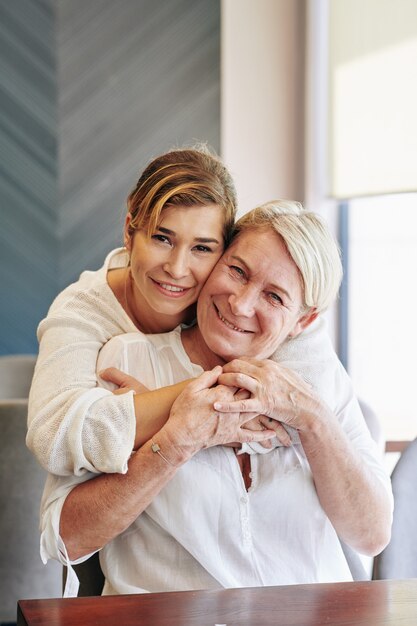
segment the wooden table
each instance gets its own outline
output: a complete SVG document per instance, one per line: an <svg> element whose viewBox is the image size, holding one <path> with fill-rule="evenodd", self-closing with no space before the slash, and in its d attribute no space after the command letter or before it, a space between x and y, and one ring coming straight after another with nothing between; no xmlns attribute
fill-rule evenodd
<svg viewBox="0 0 417 626"><path fill-rule="evenodd" d="M406 580L300 585L208 591L196 591L82 598L37 600L22 600L18 602L18 626L213 626L217 624L232 626L408 626L417 625L417 579Z"/></svg>

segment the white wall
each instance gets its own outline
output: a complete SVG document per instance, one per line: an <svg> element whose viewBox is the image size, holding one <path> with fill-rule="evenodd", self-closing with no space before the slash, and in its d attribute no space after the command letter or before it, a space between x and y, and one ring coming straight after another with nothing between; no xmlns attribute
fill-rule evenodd
<svg viewBox="0 0 417 626"><path fill-rule="evenodd" d="M304 201L304 78L305 0L221 0L221 91L221 136L222 156L235 177L240 204L240 212L244 212L263 202L276 198L288 198Z"/></svg>
<svg viewBox="0 0 417 626"><path fill-rule="evenodd" d="M319 80L313 69L313 61L317 62L317 55L324 53L311 35L312 19L319 20L322 0L307 0L221 0L221 136L222 156L234 176L237 188L240 208L239 213L243 213L261 203L276 198L288 198L306 202L306 206L323 214L335 233L336 229L334 204L323 204L322 190L324 173L318 170L320 152L323 148L321 136L323 109L317 112L317 93L312 87L320 89L320 84L308 84ZM332 339L336 344L337 322L336 307L325 313ZM313 30L315 38L323 39L316 24ZM306 11L309 11L310 29L307 33L306 22ZM306 77L305 64L306 55L309 71ZM306 85L310 95L306 99Z"/></svg>

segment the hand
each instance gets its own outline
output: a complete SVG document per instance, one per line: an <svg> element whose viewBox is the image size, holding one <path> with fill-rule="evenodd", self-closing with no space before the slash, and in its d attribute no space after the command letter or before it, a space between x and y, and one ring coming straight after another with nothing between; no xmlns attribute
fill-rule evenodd
<svg viewBox="0 0 417 626"><path fill-rule="evenodd" d="M126 393L132 390L136 393L142 393L150 390L142 384L135 378L116 368L111 367L101 371L98 375L104 380L117 385L118 388L112 392L116 395Z"/></svg>
<svg viewBox="0 0 417 626"><path fill-rule="evenodd" d="M283 446L288 447L291 445L291 438L281 422L272 418L262 415L257 415L257 416L248 421L244 425L244 429L255 430L273 430L277 439ZM267 449L272 449L272 441L269 439L258 443Z"/></svg>
<svg viewBox="0 0 417 626"><path fill-rule="evenodd" d="M230 403L234 400L235 387L220 385L215 386L222 371L222 367L218 366L212 370L205 372L198 378L190 383L173 404L168 421L162 430L170 437L171 444L187 452L187 456L191 456L201 449L233 442L240 443L265 440L271 438L276 434L273 430L247 430L243 426L250 416L233 412L219 414L213 407L214 402L218 401Z"/></svg>
<svg viewBox="0 0 417 626"><path fill-rule="evenodd" d="M252 415L254 416L244 424L243 428L256 431L268 429L275 431L275 435L282 445L287 446L291 446L291 439L287 432L280 422L264 415L246 413L248 418ZM244 389L239 389L234 395L234 400L236 401L250 398L250 394L248 390ZM259 442L265 449L272 449L272 441L269 439Z"/></svg>
<svg viewBox="0 0 417 626"><path fill-rule="evenodd" d="M214 408L220 412L243 412L256 413L274 419L300 431L308 428L311 420L329 414L329 409L320 399L309 385L294 372L270 360L259 361L251 358L240 358L233 361L223 366L223 373L219 378L219 383L227 385L235 385L250 392L251 398L232 402L216 402ZM261 419L261 423L265 425L265 420ZM266 424L270 428L269 420ZM283 435L281 430L280 441Z"/></svg>

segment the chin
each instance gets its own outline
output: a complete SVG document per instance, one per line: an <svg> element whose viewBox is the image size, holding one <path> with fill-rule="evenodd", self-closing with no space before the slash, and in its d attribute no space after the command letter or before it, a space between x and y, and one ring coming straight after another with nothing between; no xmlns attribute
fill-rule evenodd
<svg viewBox="0 0 417 626"><path fill-rule="evenodd" d="M235 351L231 352L227 345L225 347L223 337L218 339L208 340L204 339L205 342L210 351L223 360L225 363L232 360L236 358Z"/></svg>

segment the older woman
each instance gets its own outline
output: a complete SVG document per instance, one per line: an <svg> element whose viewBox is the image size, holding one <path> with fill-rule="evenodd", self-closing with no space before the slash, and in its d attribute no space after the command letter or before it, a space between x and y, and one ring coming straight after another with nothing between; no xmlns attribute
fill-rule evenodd
<svg viewBox="0 0 417 626"><path fill-rule="evenodd" d="M350 574L338 537L364 554L377 554L389 540L392 503L389 484L350 389L341 383L335 387L346 391L336 402L341 406L338 417L300 377L265 358L283 343L307 332L308 326L336 294L339 262L336 247L319 218L291 203L275 203L257 209L239 222L236 236L202 290L198 304L198 326L157 336L127 336L112 340L119 343L120 365L125 355L149 372L147 385L159 386L209 370L187 386L174 403L166 424L130 458L127 475L104 475L75 486L76 478L49 477L42 505L42 548L44 558L53 557L67 563L82 558L99 549L106 582L104 593L122 593L349 580ZM242 428L250 414L219 412L230 409L236 387L244 387L253 395L237 408L264 414L263 423L275 417L297 430L299 441L291 446L277 446L267 454L247 455L239 446L260 436ZM236 373L235 357L246 354ZM342 379L345 373L334 370L334 379Z"/></svg>

